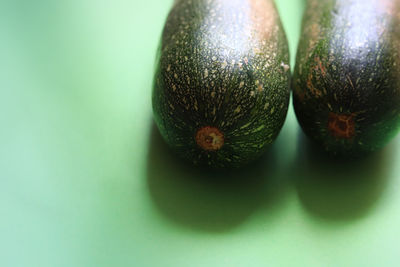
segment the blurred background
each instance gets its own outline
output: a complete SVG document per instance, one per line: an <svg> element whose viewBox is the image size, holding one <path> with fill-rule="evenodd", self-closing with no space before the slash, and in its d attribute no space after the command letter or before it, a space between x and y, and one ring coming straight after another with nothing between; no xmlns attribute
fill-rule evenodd
<svg viewBox="0 0 400 267"><path fill-rule="evenodd" d="M400 195L399 138L395 139L383 150L359 161L345 162L332 161L313 148L301 133L292 109L278 139L266 155L253 165L234 173L207 173L188 167L170 155L152 121L151 90L156 49L172 0L117 0L113 1L89 0L49 1L3 0L0 4L0 266L8 267L31 266L85 266L386 266L397 266L400 249ZM276 0L289 41L293 66L304 4L302 0Z"/></svg>

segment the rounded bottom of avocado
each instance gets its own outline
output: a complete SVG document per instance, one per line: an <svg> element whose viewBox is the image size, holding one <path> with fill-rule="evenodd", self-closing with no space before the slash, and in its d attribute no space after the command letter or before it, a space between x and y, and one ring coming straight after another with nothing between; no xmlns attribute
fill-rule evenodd
<svg viewBox="0 0 400 267"><path fill-rule="evenodd" d="M348 159L361 158L366 156L385 147L396 135L400 127L389 127L382 124L382 127L375 126L369 128L359 124L356 113L340 113L328 112L326 115L317 117L312 119L308 116L304 116L302 111L295 108L296 115L303 131L310 141L331 156L337 158L343 157ZM393 123L387 123L393 126L397 126Z"/></svg>

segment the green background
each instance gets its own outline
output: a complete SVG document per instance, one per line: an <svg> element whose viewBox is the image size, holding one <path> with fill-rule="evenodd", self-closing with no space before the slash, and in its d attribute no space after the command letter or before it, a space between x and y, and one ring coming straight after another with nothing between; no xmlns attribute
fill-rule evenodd
<svg viewBox="0 0 400 267"><path fill-rule="evenodd" d="M34 266L83 266L399 266L400 240L400 176L399 155L400 139L396 138L384 150L357 162L333 162L310 147L300 130L291 107L283 130L272 148L259 162L235 173L213 174L198 171L183 164L169 153L152 122L151 89L156 50L164 22L173 0L117 0L111 1L89 0L52 1L2 0L0 7L0 267ZM300 28L303 0L278 0L277 4L289 39L293 64Z"/></svg>

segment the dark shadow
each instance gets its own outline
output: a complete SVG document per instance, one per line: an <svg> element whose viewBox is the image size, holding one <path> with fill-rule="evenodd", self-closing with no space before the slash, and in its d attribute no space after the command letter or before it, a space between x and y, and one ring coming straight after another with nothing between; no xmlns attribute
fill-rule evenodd
<svg viewBox="0 0 400 267"><path fill-rule="evenodd" d="M271 147L267 153L258 161L240 170L228 171L202 170L196 168L174 156L167 146L153 123L150 141L147 172L148 186L152 200L157 208L164 216L178 224L197 230L216 232L224 232L240 224L247 218L261 205L269 207L275 207L274 203L281 194L284 187L283 180L275 175L276 167L274 160L275 148Z"/></svg>
<svg viewBox="0 0 400 267"><path fill-rule="evenodd" d="M389 173L393 165L392 159L396 146L389 146L384 149L360 158L354 159L333 158L322 151L307 139L301 132L299 138L298 158L297 165L299 169L296 184L299 198L304 207L309 213L322 219L339 221L360 219L368 214L383 193L388 180Z"/></svg>

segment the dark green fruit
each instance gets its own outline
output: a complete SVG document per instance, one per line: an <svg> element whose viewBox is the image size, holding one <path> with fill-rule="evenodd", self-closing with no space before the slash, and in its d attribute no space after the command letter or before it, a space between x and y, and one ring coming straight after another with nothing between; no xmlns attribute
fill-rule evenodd
<svg viewBox="0 0 400 267"><path fill-rule="evenodd" d="M277 136L286 117L290 93L289 88L290 78L288 44L273 0L181 0L175 2L166 22L161 41L152 99L155 121L163 137L178 155L197 165L215 167L237 167L258 157Z"/></svg>
<svg viewBox="0 0 400 267"><path fill-rule="evenodd" d="M309 0L303 21L302 36L299 45L293 80L294 88L294 107L299 122L306 134L328 151L334 154L356 156L382 147L397 133L400 125L400 0Z"/></svg>

